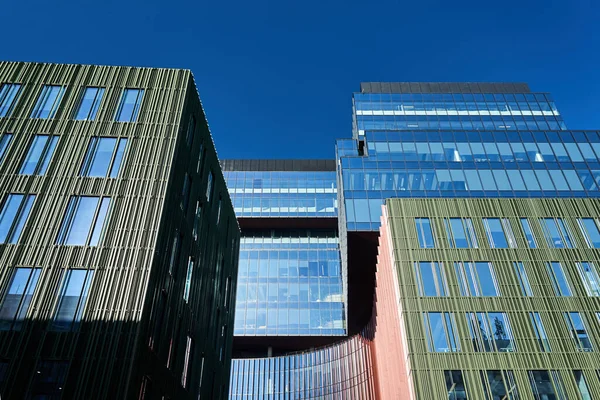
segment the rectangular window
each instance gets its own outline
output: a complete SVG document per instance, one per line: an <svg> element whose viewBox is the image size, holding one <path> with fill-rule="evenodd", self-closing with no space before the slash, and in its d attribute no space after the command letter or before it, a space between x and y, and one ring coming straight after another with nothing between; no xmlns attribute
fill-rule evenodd
<svg viewBox="0 0 600 400"><path fill-rule="evenodd" d="M449 294L447 283L442 264L437 262L415 262L414 265L419 296L432 296L437 297L444 296L448 296Z"/></svg>
<svg viewBox="0 0 600 400"><path fill-rule="evenodd" d="M596 297L600 296L600 279L597 272L596 268L593 263L583 262L577 262L576 264L578 271L586 290L587 295Z"/></svg>
<svg viewBox="0 0 600 400"><path fill-rule="evenodd" d="M174 275L176 267L179 261L180 243L182 239L182 235L178 232L176 232L173 239L173 243L171 249L169 264L169 274Z"/></svg>
<svg viewBox="0 0 600 400"><path fill-rule="evenodd" d="M196 240L197 241L201 230L202 218L202 205L200 201L197 201L197 203L195 213L193 229L193 234L194 240Z"/></svg>
<svg viewBox="0 0 600 400"><path fill-rule="evenodd" d="M446 387L448 395L448 400L468 400L465 382L463 376L462 371L458 370L445 370L444 375L446 383Z"/></svg>
<svg viewBox="0 0 600 400"><path fill-rule="evenodd" d="M40 135L35 135L32 141L27 154L20 169L19 174L30 175L44 175L48 167L59 138L58 136Z"/></svg>
<svg viewBox="0 0 600 400"><path fill-rule="evenodd" d="M537 248L537 245L531 227L527 218L520 218L520 222L529 248Z"/></svg>
<svg viewBox="0 0 600 400"><path fill-rule="evenodd" d="M597 222L592 218L578 218L578 224L584 237L589 248L600 248L600 232L598 228Z"/></svg>
<svg viewBox="0 0 600 400"><path fill-rule="evenodd" d="M522 295L529 297L533 296L533 292L524 266L522 262L513 262L513 264L519 285L521 289Z"/></svg>
<svg viewBox="0 0 600 400"><path fill-rule="evenodd" d="M30 397L26 397L36 400L44 400L49 399L54 400L62 398L64 391L63 389L66 378L69 365L69 361L46 361L42 360L38 364L33 375Z"/></svg>
<svg viewBox="0 0 600 400"><path fill-rule="evenodd" d="M460 350L460 346L457 333L456 325L453 313L429 312L427 313L423 313L423 317L427 341L427 347L429 352L455 352Z"/></svg>
<svg viewBox="0 0 600 400"><path fill-rule="evenodd" d="M529 314L535 336L538 342L540 349L540 351L545 352L551 352L550 347L546 333L540 316L538 312L530 312Z"/></svg>
<svg viewBox="0 0 600 400"><path fill-rule="evenodd" d="M558 372L554 370L550 371L542 370L530 370L528 373L532 389L533 395L536 400L546 400L550 399L555 400L567 400L561 379Z"/></svg>
<svg viewBox="0 0 600 400"><path fill-rule="evenodd" d="M80 172L80 176L97 177L104 177L117 178L128 140L124 138L119 139L110 137L91 137Z"/></svg>
<svg viewBox="0 0 600 400"><path fill-rule="evenodd" d="M110 202L110 197L78 196L72 196L69 201L57 239L57 244L68 245L83 245L96 246L100 239L104 229L105 221Z"/></svg>
<svg viewBox="0 0 600 400"><path fill-rule="evenodd" d="M59 106L65 91L65 87L56 85L44 85L32 112L29 118L38 118L43 119L50 118L54 118Z"/></svg>
<svg viewBox="0 0 600 400"><path fill-rule="evenodd" d="M500 296L498 284L491 262L455 262L454 265L459 285L459 288L462 296Z"/></svg>
<svg viewBox="0 0 600 400"><path fill-rule="evenodd" d="M509 370L489 370L485 371L480 371L481 380L486 400L519 400L520 398L513 372Z"/></svg>
<svg viewBox="0 0 600 400"><path fill-rule="evenodd" d="M477 242L472 222L470 218L444 218L445 227L448 240L449 246L455 248L478 248Z"/></svg>
<svg viewBox="0 0 600 400"><path fill-rule="evenodd" d="M92 279L94 274L94 270L76 269L70 269L66 272L60 293L51 329L57 331L69 331L77 329L82 318L83 312L88 295Z"/></svg>
<svg viewBox="0 0 600 400"><path fill-rule="evenodd" d="M218 204L217 215L217 219L216 224L219 225L221 216L222 202L222 196L219 196Z"/></svg>
<svg viewBox="0 0 600 400"><path fill-rule="evenodd" d="M471 337L473 343L474 351L479 352L511 352L515 351L514 339L512 333L508 319L508 317L505 313L493 312L468 312L466 315Z"/></svg>
<svg viewBox="0 0 600 400"><path fill-rule="evenodd" d="M144 89L136 89L128 88L123 91L119 105L117 111L115 118L117 122L135 122L138 116L142 100L144 93Z"/></svg>
<svg viewBox="0 0 600 400"><path fill-rule="evenodd" d="M213 184L214 177L212 171L209 171L208 177L206 194L207 202L210 202L212 194Z"/></svg>
<svg viewBox="0 0 600 400"><path fill-rule="evenodd" d="M0 88L0 118L5 117L10 115L18 98L19 93L21 88L21 84L9 83L4 83Z"/></svg>
<svg viewBox="0 0 600 400"><path fill-rule="evenodd" d="M83 91L80 98L75 117L76 120L87 120L91 121L95 120L103 95L105 91L105 88L95 87L86 87Z"/></svg>
<svg viewBox="0 0 600 400"><path fill-rule="evenodd" d="M13 135L9 133L5 133L0 139L0 161L1 163L7 151L9 145L12 140L13 136Z"/></svg>
<svg viewBox="0 0 600 400"><path fill-rule="evenodd" d="M189 201L190 192L192 181L191 183L191 178L187 172L186 171L184 178L184 182L181 197L180 205L182 210L186 211Z"/></svg>
<svg viewBox="0 0 600 400"><path fill-rule="evenodd" d="M572 294L569 283L565 275L562 267L559 262L550 262L546 264L547 269L554 291L557 296L572 296Z"/></svg>
<svg viewBox="0 0 600 400"><path fill-rule="evenodd" d="M189 373L190 365L192 364L190 361L192 355L193 349L193 340L188 334L186 342L186 347L184 359L184 364L183 368L182 373L181 383L184 388L187 388Z"/></svg>
<svg viewBox="0 0 600 400"><path fill-rule="evenodd" d="M196 125L196 120L194 116L195 115L191 115L189 120L188 125L186 136L186 142L189 148L191 146L193 142Z"/></svg>
<svg viewBox="0 0 600 400"><path fill-rule="evenodd" d="M429 218L415 218L417 234L419 241L420 248L434 248L435 244L431 222Z"/></svg>
<svg viewBox="0 0 600 400"><path fill-rule="evenodd" d="M570 235L568 231L566 226L561 218L543 218L541 221L542 229L544 233L547 243L550 248L573 248L574 246Z"/></svg>
<svg viewBox="0 0 600 400"><path fill-rule="evenodd" d="M507 247L516 248L516 242L508 219L504 218L483 218L483 224L491 248L509 248Z"/></svg>
<svg viewBox="0 0 600 400"><path fill-rule="evenodd" d="M198 160L197 161L197 175L198 173L201 177L202 176L203 164L204 155L205 151L204 147L204 143L201 142L200 144Z"/></svg>
<svg viewBox="0 0 600 400"><path fill-rule="evenodd" d="M573 372L576 384L577 387L582 400L592 400L592 397L584 375L582 370L574 370Z"/></svg>
<svg viewBox="0 0 600 400"><path fill-rule="evenodd" d="M593 350L591 340L587 332L584 322L583 318L579 312L565 312L564 315L565 321L569 332L577 350L582 351L588 352Z"/></svg>
<svg viewBox="0 0 600 400"><path fill-rule="evenodd" d="M0 307L0 330L20 330L27 313L41 272L41 268L15 268L8 286L8 289Z"/></svg>
<svg viewBox="0 0 600 400"><path fill-rule="evenodd" d="M194 263L194 259L191 257L189 257L187 269L186 276L184 291L183 298L186 303L188 303L189 299L192 275L193 271Z"/></svg>
<svg viewBox="0 0 600 400"><path fill-rule="evenodd" d="M0 216L0 243L8 243L13 244L17 243L19 239L35 199L35 195L15 194L8 194L4 202Z"/></svg>

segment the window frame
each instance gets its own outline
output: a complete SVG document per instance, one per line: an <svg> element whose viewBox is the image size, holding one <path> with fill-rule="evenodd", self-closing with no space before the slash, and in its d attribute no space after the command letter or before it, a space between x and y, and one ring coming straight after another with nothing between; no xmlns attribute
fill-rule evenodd
<svg viewBox="0 0 600 400"><path fill-rule="evenodd" d="M6 237L0 239L0 244L17 244L19 241L22 235L36 200L36 194L20 193L7 193L7 194L2 201L0 211L0 229L2 229L3 221L6 216L7 208L9 205L11 199L20 196L22 197L18 204L14 215L6 232Z"/></svg>
<svg viewBox="0 0 600 400"><path fill-rule="evenodd" d="M425 336L427 347L427 351L431 353L439 353L458 352L461 350L460 345L460 341L458 333L458 328L456 322L455 317L453 312L422 312L422 319L425 332ZM439 315L440 321L443 325L444 335L447 346L443 352L437 350L438 346L435 342L434 328L431 322L431 314Z"/></svg>
<svg viewBox="0 0 600 400"><path fill-rule="evenodd" d="M586 323L584 315L580 312L576 311L568 311L563 313L564 320L571 339L575 347L576 351L585 352L591 352L595 351L593 342ZM584 340L580 338L580 329L576 329L575 324L573 317L576 314L581 322L582 327L588 342L589 342L589 347L584 347Z"/></svg>
<svg viewBox="0 0 600 400"><path fill-rule="evenodd" d="M501 293L497 276L494 268L491 262L487 261L459 261L454 263L454 267L461 295L467 297L497 297L501 296ZM483 289L481 276L479 268L480 264L486 264L488 268L489 274L492 280L492 285L496 294L483 294Z"/></svg>
<svg viewBox="0 0 600 400"><path fill-rule="evenodd" d="M521 294L526 297L533 297L534 295L533 290L531 284L529 280L528 274L524 263L520 261L513 261L513 265L521 291Z"/></svg>
<svg viewBox="0 0 600 400"><path fill-rule="evenodd" d="M77 105L74 109L74 111L72 119L79 121L95 121L101 106L106 91L106 87L96 86L83 86L77 102ZM85 118L78 118L82 108L86 93L91 89L97 89L97 92L96 92L88 110Z"/></svg>
<svg viewBox="0 0 600 400"><path fill-rule="evenodd" d="M490 248L516 248L517 246L513 231L508 218L494 217L483 217L482 221L488 242ZM493 235L492 228L490 224L491 221L498 221L507 246L498 246L495 242Z"/></svg>
<svg viewBox="0 0 600 400"><path fill-rule="evenodd" d="M30 139L28 150L23 159L19 171L20 175L36 176L45 175L48 169L60 140L60 136L56 135L36 134ZM47 137L46 141L43 146L42 150L34 166L33 172L27 173L24 171L27 166L29 157L30 158L34 150L34 146L37 138Z"/></svg>
<svg viewBox="0 0 600 400"><path fill-rule="evenodd" d="M98 246L104 238L110 216L112 197L108 196L72 195L69 199L60 226L55 244L69 246ZM67 243L72 228L80 206L82 198L97 198L98 200L91 219L87 235L83 244L75 243ZM99 227L99 231L96 231L99 222L103 225ZM103 208L106 200L107 203L103 212ZM102 221L98 220L103 213Z"/></svg>
<svg viewBox="0 0 600 400"><path fill-rule="evenodd" d="M529 317L534 334L539 346L540 352L551 352L551 347L549 341L548 336L539 312L529 312Z"/></svg>
<svg viewBox="0 0 600 400"><path fill-rule="evenodd" d="M479 353L497 352L506 353L513 353L517 351L516 346L516 341L513 333L511 324L507 312L475 311L477 312L467 312L466 317L470 335L470 339L473 344L473 351ZM493 314L500 314L503 320L505 332L502 333L509 338L496 339L495 336L498 336L498 327L491 319ZM497 342L501 340L508 341L509 347L499 347Z"/></svg>
<svg viewBox="0 0 600 400"><path fill-rule="evenodd" d="M417 292L420 297L449 297L449 290L448 283L444 269L443 263L434 261L418 261L414 263L415 278L417 282ZM429 265L434 282L433 283L436 295L427 295L427 287L423 279L423 268L425 268Z"/></svg>
<svg viewBox="0 0 600 400"><path fill-rule="evenodd" d="M34 119L53 119L56 115L63 99L66 91L66 86L60 85L44 84L39 92L38 97L30 115L29 118ZM58 93L54 99L50 108L48 112L47 116L42 116L47 103L54 88L59 88Z"/></svg>
<svg viewBox="0 0 600 400"><path fill-rule="evenodd" d="M557 261L550 261L545 263L548 276L550 280L556 296L563 297L573 297L573 291L572 286L563 267L561 263ZM556 275L558 270L560 272L560 276ZM560 284L562 280L564 283ZM558 266L558 269L555 267Z"/></svg>
<svg viewBox="0 0 600 400"><path fill-rule="evenodd" d="M433 224L431 218L425 217L416 217L415 220L415 225L420 248L436 248L436 243L435 236ZM431 237L430 238L431 245L428 244L427 236ZM428 226L428 232L426 232L425 226ZM427 224L424 222L427 221Z"/></svg>
<svg viewBox="0 0 600 400"><path fill-rule="evenodd" d="M600 236L600 229L598 225L598 222L596 218L588 217L577 218L577 222L581 232L584 237L585 241L589 248L600 248L600 241L597 247L592 240L587 226L584 221L590 220L593 224L596 229L596 233Z"/></svg>
<svg viewBox="0 0 600 400"><path fill-rule="evenodd" d="M0 319L0 331L8 331L12 330L19 331L24 324L30 307L36 294L37 285L41 275L42 269L38 267L14 267L10 275L10 278L2 296L2 300L0 304L0 317L7 311L13 311L7 307L7 299L9 295L15 295L20 297L17 303L12 316L9 314L5 315L11 319L5 318ZM17 290L22 286L17 282L18 287L14 288L18 273L23 270L26 274L26 270L29 270L26 281L21 293L11 293L11 290Z"/></svg>
<svg viewBox="0 0 600 400"><path fill-rule="evenodd" d="M122 89L121 95L115 115L114 120L116 122L134 123L139 121L138 120L145 93L145 89L141 88L135 88L127 87ZM123 119L123 109L126 103L127 95L130 91L137 91L137 93L134 105L130 115L128 119Z"/></svg>
<svg viewBox="0 0 600 400"><path fill-rule="evenodd" d="M90 296L91 288L95 273L95 269L67 268L64 272L56 302L53 312L52 321L49 327L50 331L67 332L78 331L85 311L87 306L87 302ZM66 297L67 292L74 272L83 272L84 276L75 308L73 311L73 315L70 321L66 320L59 321L58 319Z"/></svg>
<svg viewBox="0 0 600 400"><path fill-rule="evenodd" d="M23 84L16 82L4 82L0 87L0 118L10 117L20 97L23 88ZM3 89L7 86L6 92L3 96ZM12 92L11 91L15 86L17 87L16 91ZM6 111L2 112L3 107ZM4 103L6 102L11 102L8 104ZM12 98L8 97L12 95Z"/></svg>
<svg viewBox="0 0 600 400"><path fill-rule="evenodd" d="M118 178L126 156L129 142L129 138L122 136L117 137L109 136L92 136L89 141L79 172L79 176L97 178ZM90 175L90 171L94 165L101 143L105 139L114 139L115 143L106 167L106 173L103 175ZM115 169L117 170L113 173Z"/></svg>
<svg viewBox="0 0 600 400"><path fill-rule="evenodd" d="M444 223L448 244L450 248L479 248L477 238L473 224L473 223L471 218L453 217L444 217ZM459 220L465 237L466 245L465 247L457 246L456 235L452 226L452 220Z"/></svg>

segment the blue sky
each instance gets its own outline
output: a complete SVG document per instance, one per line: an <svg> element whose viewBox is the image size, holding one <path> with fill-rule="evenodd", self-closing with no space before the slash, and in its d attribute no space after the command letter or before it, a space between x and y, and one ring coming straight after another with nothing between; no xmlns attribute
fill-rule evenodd
<svg viewBox="0 0 600 400"><path fill-rule="evenodd" d="M157 1L24 0L5 2L2 7L4 39L0 51L0 59L9 60L190 68L194 73L220 158L334 158L334 139L351 136L351 93L358 90L360 81L526 81L533 90L551 92L569 127L573 129L600 129L600 3L596 0L506 0L502 2L474 1L354 1L305 0L301 1Z"/></svg>

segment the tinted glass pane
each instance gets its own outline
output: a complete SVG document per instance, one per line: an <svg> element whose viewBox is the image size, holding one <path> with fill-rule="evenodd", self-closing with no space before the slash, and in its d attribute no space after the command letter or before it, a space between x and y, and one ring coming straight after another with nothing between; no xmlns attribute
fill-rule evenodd
<svg viewBox="0 0 600 400"><path fill-rule="evenodd" d="M592 218L583 218L578 221L581 229L586 239L588 246L594 248L600 248L600 232L597 225L595 220Z"/></svg>

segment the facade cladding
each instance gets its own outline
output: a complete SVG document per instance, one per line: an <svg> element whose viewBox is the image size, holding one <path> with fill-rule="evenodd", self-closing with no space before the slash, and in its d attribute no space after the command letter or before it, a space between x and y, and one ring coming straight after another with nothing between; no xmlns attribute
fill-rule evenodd
<svg viewBox="0 0 600 400"><path fill-rule="evenodd" d="M0 62L0 210L0 390L3 399L114 398L226 398L229 381L230 359L234 319L231 305L236 288L239 229L191 72L184 70Z"/></svg>
<svg viewBox="0 0 600 400"><path fill-rule="evenodd" d="M600 355L600 308L597 303L600 293L599 262L600 233L598 226L600 203L597 199L391 199L387 200L382 219L377 284L377 310L375 339L376 369L382 373L379 380L379 398L449 399L594 399L600 397ZM467 228L465 240L458 233L460 223Z"/></svg>

